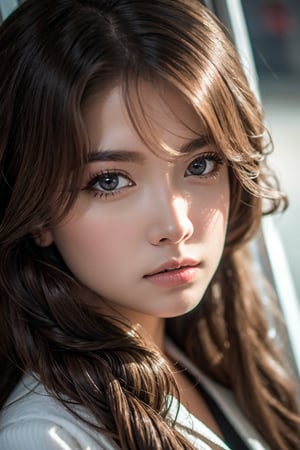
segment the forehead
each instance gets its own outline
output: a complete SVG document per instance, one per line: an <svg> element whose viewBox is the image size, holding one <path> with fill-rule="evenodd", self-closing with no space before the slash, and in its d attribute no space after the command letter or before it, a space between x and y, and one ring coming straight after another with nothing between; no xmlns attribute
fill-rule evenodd
<svg viewBox="0 0 300 450"><path fill-rule="evenodd" d="M141 81L137 89L131 88L127 97L121 85L117 85L105 93L94 94L85 105L84 118L91 145L94 149L109 148L113 145L123 149L125 143L135 146L146 143L149 147L165 144L176 151L183 145L187 139L194 139L204 132L200 119L193 107L174 89L162 83L155 85L149 82Z"/></svg>

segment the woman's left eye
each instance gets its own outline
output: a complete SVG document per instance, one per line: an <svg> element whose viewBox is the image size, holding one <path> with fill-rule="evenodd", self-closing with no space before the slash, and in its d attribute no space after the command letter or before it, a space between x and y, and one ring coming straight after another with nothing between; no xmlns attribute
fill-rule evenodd
<svg viewBox="0 0 300 450"><path fill-rule="evenodd" d="M222 156L217 153L212 153L210 154L204 154L198 157L191 162L188 167L185 173L185 176L201 176L205 177L214 174L218 169L220 164L224 163Z"/></svg>

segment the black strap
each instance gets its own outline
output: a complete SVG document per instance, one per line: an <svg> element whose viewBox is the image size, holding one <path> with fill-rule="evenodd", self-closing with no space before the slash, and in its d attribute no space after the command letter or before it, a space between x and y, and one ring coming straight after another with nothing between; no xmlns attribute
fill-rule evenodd
<svg viewBox="0 0 300 450"><path fill-rule="evenodd" d="M222 435L225 442L230 448L232 450L249 450L249 448L228 420L221 409L213 398L194 376L187 370L184 373L189 377L192 382L197 388L204 399L214 418L217 423Z"/></svg>
<svg viewBox="0 0 300 450"><path fill-rule="evenodd" d="M249 448L228 420L218 405L208 392L198 383L197 387L203 397L209 408L220 429L223 436L224 440L229 447L233 450L249 450Z"/></svg>

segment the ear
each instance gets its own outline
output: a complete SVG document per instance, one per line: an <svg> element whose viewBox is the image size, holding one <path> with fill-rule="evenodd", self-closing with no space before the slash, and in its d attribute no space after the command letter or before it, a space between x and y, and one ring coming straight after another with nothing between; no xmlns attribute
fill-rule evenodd
<svg viewBox="0 0 300 450"><path fill-rule="evenodd" d="M50 229L45 227L41 227L35 232L33 236L35 241L38 246L42 247L46 247L50 246L53 242L54 240L53 235Z"/></svg>

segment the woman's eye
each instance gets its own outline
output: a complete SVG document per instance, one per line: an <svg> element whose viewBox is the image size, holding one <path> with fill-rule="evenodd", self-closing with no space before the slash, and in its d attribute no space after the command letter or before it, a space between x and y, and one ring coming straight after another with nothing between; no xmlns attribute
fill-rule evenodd
<svg viewBox="0 0 300 450"><path fill-rule="evenodd" d="M91 191L96 195L102 196L103 195L107 196L116 194L123 189L134 185L134 183L130 180L128 176L122 173L118 172L110 172L108 171L94 176L88 184L85 190Z"/></svg>
<svg viewBox="0 0 300 450"><path fill-rule="evenodd" d="M185 172L185 176L207 176L216 172L219 166L223 161L221 155L217 154L211 154L207 155L203 155L199 157L192 161Z"/></svg>

